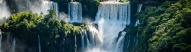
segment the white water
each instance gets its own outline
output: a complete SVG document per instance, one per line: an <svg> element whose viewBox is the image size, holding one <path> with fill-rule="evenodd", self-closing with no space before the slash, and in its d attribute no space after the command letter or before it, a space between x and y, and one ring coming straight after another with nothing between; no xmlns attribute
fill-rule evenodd
<svg viewBox="0 0 191 52"><path fill-rule="evenodd" d="M84 30L80 31L82 32L82 36L81 34L82 40L82 44L81 42L82 46L82 50L86 49L85 48L85 40L84 40L86 35L87 35L86 31Z"/></svg>
<svg viewBox="0 0 191 52"><path fill-rule="evenodd" d="M68 5L68 11L69 17L67 17L71 20L68 22L72 22L70 23L75 22L81 23L82 21L82 7L80 3L78 2L70 2Z"/></svg>
<svg viewBox="0 0 191 52"><path fill-rule="evenodd" d="M142 8L143 4L138 4L137 12L140 12ZM140 24L139 20L138 18L134 26L136 26Z"/></svg>
<svg viewBox="0 0 191 52"><path fill-rule="evenodd" d="M134 26L138 26L140 23L138 18Z"/></svg>
<svg viewBox="0 0 191 52"><path fill-rule="evenodd" d="M99 47L100 46L102 41L103 41L102 36L101 37L98 31L94 26L90 25L88 26L89 28L91 36L90 34L91 39L92 38L91 42L92 40L92 45L90 46Z"/></svg>
<svg viewBox="0 0 191 52"><path fill-rule="evenodd" d="M118 40L116 46L116 52L123 52L123 48L124 44L123 46L124 40L124 39L126 32L122 32L121 35Z"/></svg>
<svg viewBox="0 0 191 52"><path fill-rule="evenodd" d="M123 26L124 25L129 25L130 23L130 13L131 15L130 10L130 6L129 2L127 3L122 3L110 1L105 1L107 2L100 2L100 4L98 10L98 14L97 12L95 23L97 23L101 18L105 18L103 19L111 21L114 22L112 21L117 22L121 22Z"/></svg>
<svg viewBox="0 0 191 52"><path fill-rule="evenodd" d="M98 14L97 12L95 23L99 24L98 25L98 32L100 37L98 38L103 39L100 42L101 45L98 47L93 47L92 49L88 49L84 52L119 52L121 51L122 47L120 47L121 49L116 49L116 44L118 47L121 45L118 45L123 43L121 43L123 40L124 35L125 37L125 33L124 32L123 36L120 37L120 40L116 43L115 41L117 37L119 32L122 31L123 31L123 29L127 26L125 25L129 25L130 23L130 6L129 2L125 3L115 2L107 1L105 2L100 2L100 4L98 10Z"/></svg>
<svg viewBox="0 0 191 52"><path fill-rule="evenodd" d="M88 35L86 30L82 30L82 49L83 51L88 48L89 45L90 47L90 40L88 39Z"/></svg>
<svg viewBox="0 0 191 52"><path fill-rule="evenodd" d="M15 49L16 41L14 37L12 44L12 50L10 51L15 52Z"/></svg>
<svg viewBox="0 0 191 52"><path fill-rule="evenodd" d="M39 51L37 52L41 52L41 42L40 44L41 40L40 42L40 36L38 34L38 45Z"/></svg>
<svg viewBox="0 0 191 52"><path fill-rule="evenodd" d="M90 33L89 31L89 33L88 35L86 30L82 30L82 50L88 52L85 50L93 49L95 47L99 47L103 44L100 43L104 40L102 39L101 38L101 37L97 29L92 25L88 25Z"/></svg>
<svg viewBox="0 0 191 52"><path fill-rule="evenodd" d="M48 1L43 1L42 3L42 7L41 12L45 14L48 14L48 10L50 9L54 9L56 13L57 16L58 14L58 6L56 2Z"/></svg>
<svg viewBox="0 0 191 52"><path fill-rule="evenodd" d="M11 14L7 6L6 7L6 2L4 2L0 1L0 24L2 24L6 22Z"/></svg>
<svg viewBox="0 0 191 52"><path fill-rule="evenodd" d="M45 15L49 13L48 10L50 9L54 9L56 13L56 17L58 17L58 11L59 13L58 8L58 4L56 2L48 1L42 1L42 3L38 4L40 3L35 3L28 6L30 6L30 10L32 10L32 12L39 14L43 13L41 14Z"/></svg>

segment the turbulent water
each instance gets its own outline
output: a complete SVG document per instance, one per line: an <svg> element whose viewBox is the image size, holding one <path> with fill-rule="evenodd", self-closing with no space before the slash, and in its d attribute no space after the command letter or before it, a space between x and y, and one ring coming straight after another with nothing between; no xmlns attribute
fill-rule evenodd
<svg viewBox="0 0 191 52"><path fill-rule="evenodd" d="M135 46L137 44L138 40L138 33L133 36L133 38L131 35L125 34L127 33L123 31L125 27L131 23L130 20L130 14L131 16L130 9L131 11L129 2L125 3L116 2L112 1L108 1L104 2L101 2L98 9L98 12L96 16L96 20L93 22L96 23L98 25L98 29L97 29L93 26L88 28L90 29L94 29L98 31L96 35L99 35L92 38L98 37L96 38L99 39L99 43L94 43L98 41L88 39L84 38L87 37L91 35L95 36L94 35L96 34L91 34L83 33L87 35L86 36L82 36L82 40L83 42L82 44L84 52L124 52L123 48L124 49L125 48L129 50L130 48ZM142 8L142 4L139 4L138 7L137 12L140 12ZM135 26L136 26L140 24L138 18L135 24ZM87 46L85 45L86 43L87 41ZM90 32L94 32L92 31L90 30ZM86 32L85 29L84 32ZM92 28L93 27L95 28ZM131 39L132 38L134 39ZM88 46L89 45L91 46Z"/></svg>
<svg viewBox="0 0 191 52"><path fill-rule="evenodd" d="M70 2L68 5L68 13L69 17L67 18L69 18L69 22L76 22L81 23L82 21L82 7L80 3L78 2Z"/></svg>
<svg viewBox="0 0 191 52"><path fill-rule="evenodd" d="M0 24L2 24L6 22L8 18L11 14L7 6L6 7L6 2L1 2L0 0Z"/></svg>
<svg viewBox="0 0 191 52"><path fill-rule="evenodd" d="M120 36L120 39L117 43L116 40L117 37L119 32L122 31L123 31L123 29L127 26L125 25L129 25L130 23L130 6L129 2L125 3L116 2L110 1L106 1L108 2L101 2L98 9L98 14L97 12L95 23L99 24L98 25L98 36L99 34L98 38L100 39L100 43L98 45L100 46L95 46L91 48L86 49L86 51L84 52L119 52L123 51L121 50L123 45L121 45L123 41L123 37L125 36L125 33L122 34L122 36Z"/></svg>
<svg viewBox="0 0 191 52"><path fill-rule="evenodd" d="M101 46L101 42L104 40L102 40L100 35L97 29L92 25L88 25L89 29L89 33L87 33L87 30L82 30L82 50L85 51L91 49L95 47L100 47Z"/></svg>
<svg viewBox="0 0 191 52"><path fill-rule="evenodd" d="M126 32L123 31L120 35L116 45L116 52L123 52L123 48L124 44L123 46L124 40L124 39Z"/></svg>

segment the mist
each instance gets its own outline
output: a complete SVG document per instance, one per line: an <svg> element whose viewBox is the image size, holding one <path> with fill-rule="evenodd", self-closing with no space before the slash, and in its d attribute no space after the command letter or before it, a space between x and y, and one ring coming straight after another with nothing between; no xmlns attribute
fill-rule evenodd
<svg viewBox="0 0 191 52"><path fill-rule="evenodd" d="M6 4L6 2L1 2L0 0L0 24L2 24L6 22L11 14Z"/></svg>

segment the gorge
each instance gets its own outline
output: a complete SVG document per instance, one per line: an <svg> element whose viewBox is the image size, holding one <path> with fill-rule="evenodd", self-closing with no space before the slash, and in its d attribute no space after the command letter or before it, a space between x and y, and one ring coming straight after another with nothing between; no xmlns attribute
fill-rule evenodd
<svg viewBox="0 0 191 52"><path fill-rule="evenodd" d="M169 1L161 1L147 0L143 1L139 0L84 0L36 0L17 0L19 1L13 0L0 0L0 52L173 52L177 50L180 52L189 52L191 48L190 37L189 33L191 32L190 25L191 20L190 16L191 12L191 8L190 7L191 1L178 1L180 0L173 1L167 0Z"/></svg>

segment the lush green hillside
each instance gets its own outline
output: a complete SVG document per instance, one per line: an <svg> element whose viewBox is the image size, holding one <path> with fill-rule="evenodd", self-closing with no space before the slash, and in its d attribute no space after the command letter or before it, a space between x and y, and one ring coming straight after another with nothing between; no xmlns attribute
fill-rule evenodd
<svg viewBox="0 0 191 52"><path fill-rule="evenodd" d="M34 50L38 51L38 43L37 45L38 39L38 35L40 36L41 42L42 51L45 52L74 52L78 50L76 49L81 47L81 34L80 29L82 29L85 27L81 26L75 26L71 24L67 23L64 21L59 21L55 19L55 12L53 10L49 10L49 14L44 16L38 16L38 15L31 12L23 12L17 13L12 15L10 20L6 23L4 24L0 27L3 32L7 32L3 34L5 35L9 32L15 38L19 40L25 44L26 44L28 48L27 47L27 52L29 51L30 52L28 49L30 48L34 48Z"/></svg>
<svg viewBox="0 0 191 52"><path fill-rule="evenodd" d="M139 42L137 47L135 47L135 51L142 52L190 52L191 46L191 41L190 43L191 38L191 34L190 36L191 30L191 1L185 0L180 0L178 1L166 1L164 2L160 5L153 5L155 6L149 5L145 6L145 8L143 12L137 14L136 17L138 17L141 21L141 23L139 27L138 26L139 38Z"/></svg>

